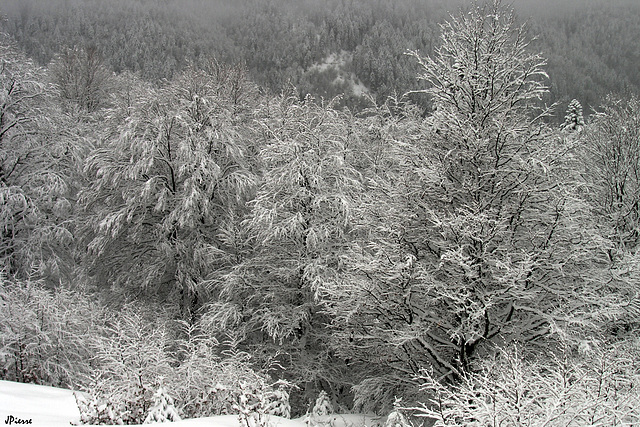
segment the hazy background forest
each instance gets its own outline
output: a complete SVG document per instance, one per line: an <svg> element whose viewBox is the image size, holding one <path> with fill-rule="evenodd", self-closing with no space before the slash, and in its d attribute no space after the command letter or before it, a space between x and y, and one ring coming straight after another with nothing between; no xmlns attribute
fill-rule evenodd
<svg viewBox="0 0 640 427"><path fill-rule="evenodd" d="M84 423L139 424L167 408L185 418L237 413L242 427L268 424L267 413L288 417L310 414L309 425L327 425L330 412L376 412L388 426L431 425L637 425L640 421L640 73L640 5L635 1L557 1L475 2L432 0L245 0L0 0L0 379L70 388L87 392L80 404Z"/></svg>
<svg viewBox="0 0 640 427"><path fill-rule="evenodd" d="M418 88L415 65L403 52L417 49L425 55L431 55L439 37L439 24L463 2L452 0L375 0L333 0L321 1L251 0L236 2L222 0L140 1L120 0L105 1L65 0L2 0L0 4L6 17L2 28L16 40L26 53L41 65L46 65L66 47L96 48L107 67L116 72L133 71L152 83L171 78L190 63L205 61L214 56L221 62L246 66L252 81L277 94L292 84L301 92L331 98L340 93L347 93L344 103L357 109L366 104L356 96L366 89L381 100L394 93L401 94ZM637 93L640 86L639 64L640 13L634 0L599 1L595 0L555 1L518 0L514 4L522 21L529 21L529 34L538 38L532 47L542 52L549 61L546 69L550 76L550 91L544 101L567 103L574 98L580 101L588 115L608 93ZM415 99L427 106L427 99Z"/></svg>

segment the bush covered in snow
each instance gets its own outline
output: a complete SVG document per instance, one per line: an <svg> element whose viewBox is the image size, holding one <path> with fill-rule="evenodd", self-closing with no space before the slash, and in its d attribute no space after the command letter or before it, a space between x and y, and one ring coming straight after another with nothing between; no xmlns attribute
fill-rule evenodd
<svg viewBox="0 0 640 427"><path fill-rule="evenodd" d="M572 349L567 349L554 356L524 354L515 347L499 351L494 359L485 361L477 372L465 374L459 383L453 386L444 385L436 378L426 374L424 388L432 397L429 402L418 408L413 408L419 416L435 419L435 426L473 426L506 425L564 426L571 427L586 426L637 425L640 421L640 346L638 340L608 346L596 341L584 342Z"/></svg>
<svg viewBox="0 0 640 427"><path fill-rule="evenodd" d="M178 409L188 418L206 416L255 412L290 417L289 395L287 391L288 383L280 382L273 384L268 376L254 369L250 354L237 348L235 339L229 337L221 343L215 338L215 334L200 323L192 324L185 322L177 322L177 335L172 352L174 368L172 377L166 379L176 397Z"/></svg>
<svg viewBox="0 0 640 427"><path fill-rule="evenodd" d="M44 287L39 281L23 280L8 277L0 272L0 327L1 333L0 362L1 366L0 379L20 382L67 387L77 386L91 370L90 356L93 352L91 337L99 330L103 312L99 306L81 293L62 288L52 292Z"/></svg>
<svg viewBox="0 0 640 427"><path fill-rule="evenodd" d="M328 416L334 413L333 406L326 392L322 390L316 399L311 413L305 416L305 423L310 427L331 427L333 422L332 418Z"/></svg>
<svg viewBox="0 0 640 427"><path fill-rule="evenodd" d="M2 336L0 379L72 388L85 392L76 396L84 424L139 424L158 416L158 405L172 406L174 415L189 418L225 414L272 414L289 418L288 383L276 382L254 369L250 355L237 349L232 339L220 342L199 324L172 320L170 313L163 312L162 308L148 304L143 308L135 304L126 304L117 311L102 307L80 292L60 289L53 293L36 281L22 281L1 276L0 293L0 325ZM169 405L168 395L175 399Z"/></svg>
<svg viewBox="0 0 640 427"><path fill-rule="evenodd" d="M236 349L232 339L221 343L200 325L171 320L157 311L153 314L130 306L112 321L103 334L95 338L94 347L96 351L95 362L99 367L86 390L97 402L89 412L89 422L102 421L106 418L112 423L139 424L158 416L156 407L161 404L172 408L171 416L190 418L227 414L238 414L248 420L268 414L288 416L290 412L286 383L271 384L271 380L265 375L253 369L249 354ZM163 394L172 396L170 405L167 398L161 402Z"/></svg>
<svg viewBox="0 0 640 427"><path fill-rule="evenodd" d="M125 306L120 315L115 317L105 328L104 333L93 338L93 347L96 351L94 361L97 366L86 389L88 393L105 404L113 415L115 423L134 424L142 424L154 402L153 397L159 379L170 377L173 370L170 356L166 350L170 342L169 332L161 316L156 323L152 322L145 313L133 306Z"/></svg>
<svg viewBox="0 0 640 427"><path fill-rule="evenodd" d="M172 397L168 395L164 388L161 385L153 396L154 403L147 416L145 419L144 424L169 421L173 422L181 419L177 411L174 406L174 401Z"/></svg>

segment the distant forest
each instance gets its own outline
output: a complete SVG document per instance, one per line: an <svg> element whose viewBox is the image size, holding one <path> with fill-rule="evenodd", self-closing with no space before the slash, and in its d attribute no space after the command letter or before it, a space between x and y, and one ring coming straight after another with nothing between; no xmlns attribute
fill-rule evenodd
<svg viewBox="0 0 640 427"><path fill-rule="evenodd" d="M0 13L5 14L1 29L14 37L22 48L41 65L46 65L66 48L96 47L105 62L114 72L132 71L153 82L170 79L190 63L201 63L213 57L223 63L246 66L252 79L266 90L278 93L290 86L295 86L301 95L310 94L328 99L345 93L342 103L358 111L364 104L361 94L369 92L381 102L388 96L417 89L416 66L404 53L408 50L418 50L424 55L432 55L440 34L439 24L460 7L458 0L329 0L325 1L249 0L240 2L225 0L109 0L0 0ZM555 120L562 121L561 113L571 99L579 99L588 115L602 102L606 94L638 93L640 88L640 8L637 3L626 1L536 2L522 0L515 2L516 10L532 35L538 36L533 47L548 59L547 71L550 77L550 92L544 102L561 104ZM427 101L414 96L412 100L428 109ZM339 60L321 67L332 54Z"/></svg>

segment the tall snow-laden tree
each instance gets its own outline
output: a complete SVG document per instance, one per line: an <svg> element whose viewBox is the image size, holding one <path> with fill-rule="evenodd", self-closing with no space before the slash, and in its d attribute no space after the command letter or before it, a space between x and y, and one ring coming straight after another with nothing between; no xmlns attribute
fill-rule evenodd
<svg viewBox="0 0 640 427"><path fill-rule="evenodd" d="M74 102L81 108L89 112L95 111L108 100L110 72L104 65L99 51L96 46L88 46L82 49L78 48L66 49L56 58L51 67L54 79L62 98Z"/></svg>
<svg viewBox="0 0 640 427"><path fill-rule="evenodd" d="M163 89L143 95L122 113L114 110L113 131L87 161L87 171L94 179L90 187L84 191L83 200L89 215L88 225L89 249L94 272L98 280L132 289L144 290L174 300L180 297L180 305L185 315L190 314L203 302L202 283L219 273L220 269L235 262L237 223L245 197L254 185L255 179L249 168L248 154L251 131L250 111L255 93L241 71L213 63L201 70L192 69Z"/></svg>
<svg viewBox="0 0 640 427"><path fill-rule="evenodd" d="M636 96L625 100L609 97L599 113L594 114L592 122L583 137L587 171L592 184L593 201L597 206L597 214L606 221L609 231L609 235L615 246L615 250L621 253L634 251L640 240L640 101ZM612 253L612 260L616 257Z"/></svg>
<svg viewBox="0 0 640 427"><path fill-rule="evenodd" d="M14 257L24 243L20 241L28 226L29 218L35 216L33 203L20 184L25 184L24 177L20 176L30 151L27 147L35 131L34 100L43 96L44 86L35 74L35 65L26 63L26 58L21 58L8 42L2 39L2 60L0 74L0 204L2 207L0 217L1 234L0 249L1 268L15 272L18 260Z"/></svg>
<svg viewBox="0 0 640 427"><path fill-rule="evenodd" d="M599 112L593 115L590 124L586 126L579 139L580 149L583 155L582 172L588 183L588 191L585 196L591 204L594 218L606 240L603 244L608 256L608 266L602 272L602 278L609 290L615 287L626 293L626 298L619 300L617 316L611 318L607 325L607 330L615 334L625 333L640 326L640 291L637 284L640 279L640 275L638 246L640 242L640 100L635 96L625 99L609 97Z"/></svg>
<svg viewBox="0 0 640 427"><path fill-rule="evenodd" d="M13 43L4 36L0 35L0 269L23 275L57 268L64 251L63 246L71 240L67 225L70 218L71 205L68 199L73 185L71 176L75 161L76 147L59 129L64 128L62 115L52 102L52 89L47 83L46 72L17 51Z"/></svg>
<svg viewBox="0 0 640 427"><path fill-rule="evenodd" d="M354 166L358 155L352 115L334 110L331 105L319 105L310 97L301 102L294 97L279 97L262 106L258 119L262 130L260 160L262 177L254 198L250 203L251 211L245 223L249 234L251 251L246 255L246 260L219 281L221 300L210 308L211 319L226 328L238 327L244 341L270 356L282 354L278 360L287 370L286 375L310 388L345 384L346 377L328 349L327 316L322 312L321 291L335 280L342 266L341 255L353 237L354 209L361 192L360 174ZM339 393L338 387L332 391L334 396ZM315 393L309 388L308 397Z"/></svg>
<svg viewBox="0 0 640 427"><path fill-rule="evenodd" d="M434 105L434 113L418 126L379 125L387 145L386 156L389 166L372 179L374 192L363 210L371 226L367 238L345 258L350 268L340 289L334 290L332 311L344 332L345 353L374 372L356 387L361 398L390 402L399 389L415 391L413 377L424 369L432 369L434 377L454 380L495 343L514 340L531 345L542 344L551 333L569 334L570 326L592 320L591 308L601 303L597 288L582 275L604 261L604 250L598 250L599 237L588 224L589 208L575 188L575 157L571 142L554 136L543 120L547 111L536 108L545 90L544 58L529 51L524 27L518 24L513 13L496 1L472 7L443 25L441 43L432 59L413 53L421 68L420 76Z"/></svg>

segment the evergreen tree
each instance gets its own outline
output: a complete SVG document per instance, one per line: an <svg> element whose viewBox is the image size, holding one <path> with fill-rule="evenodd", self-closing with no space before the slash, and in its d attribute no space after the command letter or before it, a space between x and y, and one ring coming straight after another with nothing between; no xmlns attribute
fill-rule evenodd
<svg viewBox="0 0 640 427"><path fill-rule="evenodd" d="M322 416L329 415L334 413L333 407L326 392L323 389L318 396L315 402L312 412L315 415Z"/></svg>
<svg viewBox="0 0 640 427"><path fill-rule="evenodd" d="M388 416L385 422L384 427L408 427L411 425L408 421L406 417L402 412L401 404L402 402L400 398L396 398L393 405L393 410Z"/></svg>
<svg viewBox="0 0 640 427"><path fill-rule="evenodd" d="M267 395L269 403L265 411L269 414L287 418L291 418L291 408L289 400L290 395L285 387L291 384L280 380Z"/></svg>
<svg viewBox="0 0 640 427"><path fill-rule="evenodd" d="M173 398L167 394L163 386L159 386L153 397L153 406L149 409L149 413L145 419L143 424L147 424L170 421L171 422L180 421L181 419L177 411L174 406Z"/></svg>
<svg viewBox="0 0 640 427"><path fill-rule="evenodd" d="M312 427L329 427L333 425L334 421L333 417L330 417L334 412L333 406L327 394L324 390L321 390L316 399L311 413L306 415L304 420L307 426Z"/></svg>
<svg viewBox="0 0 640 427"><path fill-rule="evenodd" d="M582 107L579 101L573 99L569 104L565 115L564 122L561 127L562 130L577 131L581 131L584 126L584 120L582 111Z"/></svg>

